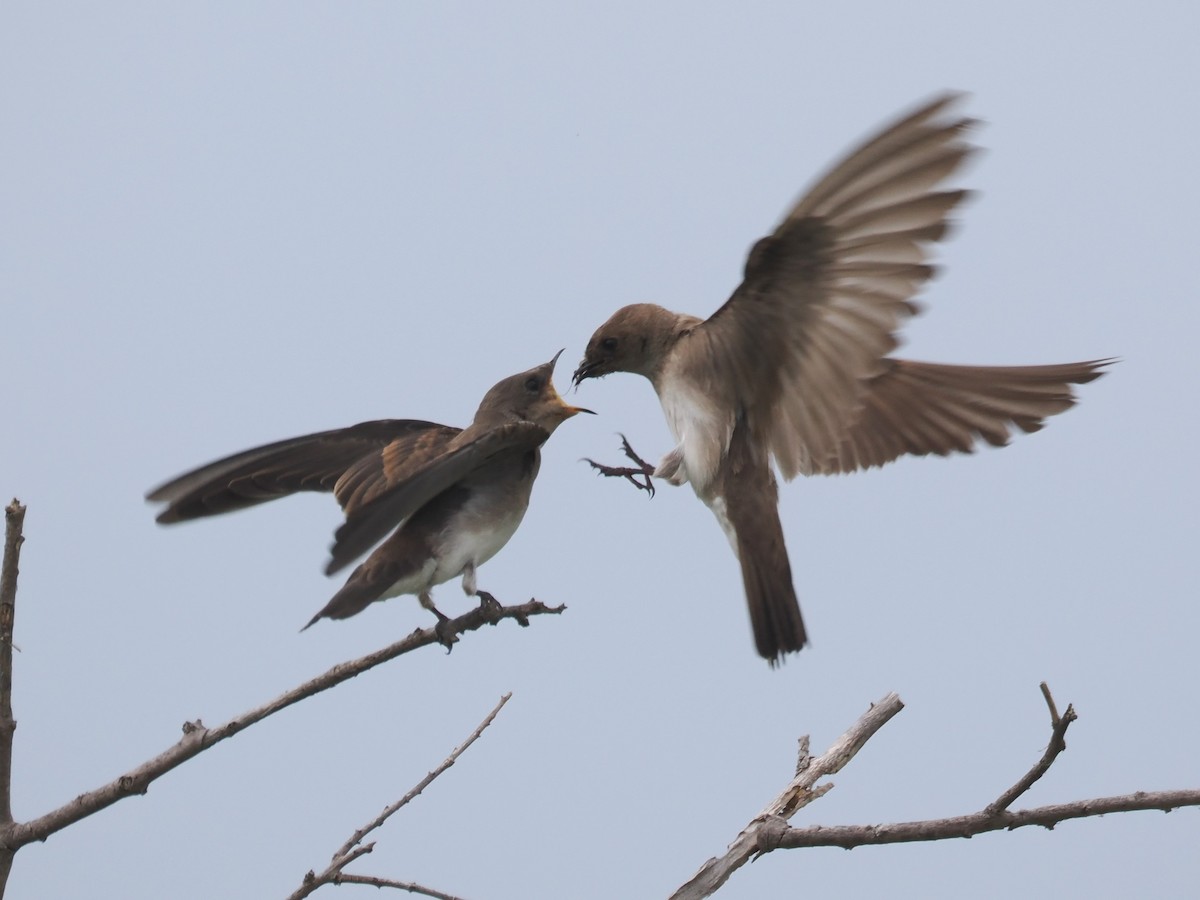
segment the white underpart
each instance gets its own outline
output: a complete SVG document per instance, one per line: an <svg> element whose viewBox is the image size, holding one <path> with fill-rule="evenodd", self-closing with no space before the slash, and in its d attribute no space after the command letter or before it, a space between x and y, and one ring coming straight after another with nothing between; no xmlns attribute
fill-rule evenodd
<svg viewBox="0 0 1200 900"><path fill-rule="evenodd" d="M697 495L706 499L732 432L732 415L722 415L710 398L703 396L687 379L664 374L659 397L668 425L678 445L661 460L655 474L677 485L690 481Z"/></svg>
<svg viewBox="0 0 1200 900"><path fill-rule="evenodd" d="M420 594L427 591L435 583L432 578L437 566L437 560L431 558L426 561L420 570L412 575L393 584L379 599L387 599L406 594Z"/></svg>
<svg viewBox="0 0 1200 900"><path fill-rule="evenodd" d="M395 583L382 597L389 598L404 594L419 594L463 574L463 591L472 597L477 591L475 570L494 556L507 544L521 523L526 509L525 504L505 504L518 507L499 520L494 517L493 504L478 496L465 505L437 538L433 558L427 561L418 573Z"/></svg>

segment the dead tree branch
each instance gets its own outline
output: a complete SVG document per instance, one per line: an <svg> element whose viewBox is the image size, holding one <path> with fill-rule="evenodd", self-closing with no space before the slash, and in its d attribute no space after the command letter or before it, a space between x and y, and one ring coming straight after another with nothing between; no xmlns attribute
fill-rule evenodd
<svg viewBox="0 0 1200 900"><path fill-rule="evenodd" d="M432 898L436 900L462 900L462 898L434 890L412 882L402 882L397 880L349 874L343 874L338 876L334 883L339 884L360 884L378 888L389 887Z"/></svg>
<svg viewBox="0 0 1200 900"><path fill-rule="evenodd" d="M673 894L671 900L691 900L710 896L724 884L733 873L753 857L769 849L774 837L794 813L831 789L832 784L813 787L820 778L840 771L878 730L904 707L896 693L890 693L871 707L822 757L814 759L808 753L808 737L801 738L799 759L795 776L782 792L743 829L722 857L708 860L693 877Z"/></svg>
<svg viewBox="0 0 1200 900"><path fill-rule="evenodd" d="M1065 747L1065 733L1077 716L1071 704L1061 716L1045 682L1040 687L1050 712L1051 739L1041 758L1015 784L977 813L949 818L879 825L790 828L786 821L800 808L830 790L832 783L813 788L815 779L840 769L880 727L903 707L894 693L873 706L825 755L814 761L808 754L808 737L802 738L797 775L784 791L740 833L723 857L710 860L672 896L672 900L694 900L712 895L745 861L779 848L824 847L852 848L860 846L949 839L1034 825L1052 829L1058 822L1113 813L1146 810L1170 811L1185 806L1200 806L1200 789L1146 792L1078 801L1011 812L1009 806L1029 790L1047 771Z"/></svg>
<svg viewBox="0 0 1200 900"><path fill-rule="evenodd" d="M1200 788L1155 792L1137 792L1125 795L1076 801L992 815L985 810L972 814L942 819L864 826L819 826L786 829L779 837L778 848L839 847L848 849L860 846L965 838L992 831L1008 830L1035 825L1051 829L1060 822L1072 819L1100 816L1111 813L1158 810L1169 812L1178 808L1200 806Z"/></svg>
<svg viewBox="0 0 1200 900"><path fill-rule="evenodd" d="M333 855L330 865L320 875L310 870L305 876L301 887L290 896L287 900L302 900L324 884L356 883L382 887L393 887L443 900L459 900L455 897L412 883L383 878L343 873L344 866L356 859L373 851L374 843L362 845L362 840L369 834L383 825L391 816L418 796L437 778L455 763L460 756L480 737L512 696L506 692L492 710L465 740L455 748L442 762L396 802L388 806L370 822L356 831Z"/></svg>
<svg viewBox="0 0 1200 900"><path fill-rule="evenodd" d="M23 525L26 508L15 497L4 512L6 525L3 558L0 567L0 829L11 827L13 820L11 809L11 777L13 741L16 725L12 709L13 637L20 550L24 540ZM2 898L12 864L15 848L0 845L0 898Z"/></svg>
<svg viewBox="0 0 1200 900"><path fill-rule="evenodd" d="M28 822L0 823L0 856L9 855L30 842L44 840L50 835L124 798L145 793L153 781L202 752L281 710L357 676L385 662L422 647L454 641L460 635L510 618L527 627L531 616L562 613L566 606L548 607L535 599L526 603L512 606L483 604L456 618L443 621L435 628L418 629L396 643L355 660L342 663L265 704L250 710L214 728L205 727L200 720L184 723L182 739L163 752L98 789L80 795L63 806Z"/></svg>

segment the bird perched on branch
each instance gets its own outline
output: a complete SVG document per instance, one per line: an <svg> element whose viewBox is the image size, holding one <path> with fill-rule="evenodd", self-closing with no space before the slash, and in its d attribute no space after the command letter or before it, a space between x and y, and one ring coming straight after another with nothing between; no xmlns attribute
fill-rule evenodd
<svg viewBox="0 0 1200 900"><path fill-rule="evenodd" d="M1030 433L1075 402L1071 386L1096 379L1110 359L1041 366L970 366L915 362L890 357L899 327L918 310L912 299L933 273L926 255L947 234L949 214L968 192L940 187L974 152L965 137L976 122L952 112L957 95L946 93L882 129L832 166L796 203L773 233L759 240L749 252L741 285L707 320L646 303L622 307L592 335L573 382L629 371L651 380L677 445L653 467L624 445L635 467L594 466L607 475L622 475L652 492L651 475L677 485L688 482L717 518L740 561L756 648L772 664L805 645L806 637L777 509L777 489L771 460L786 480L805 475L844 473L884 464L900 456L970 452L980 439L994 446L1006 445L1011 428Z"/></svg>
<svg viewBox="0 0 1200 900"><path fill-rule="evenodd" d="M540 448L562 421L587 410L564 403L551 381L558 354L549 362L500 381L488 391L466 430L419 420L381 420L285 440L235 454L175 478L147 494L148 501L168 503L156 521L167 524L228 512L302 491L332 491L347 519L337 531L326 573L334 574L383 540L308 625L324 617L340 619L359 613L372 602L404 594L417 594L421 604L445 620L432 601L431 588L461 575L464 593L495 603L491 595L477 589L476 570L508 543L525 514L540 463Z"/></svg>

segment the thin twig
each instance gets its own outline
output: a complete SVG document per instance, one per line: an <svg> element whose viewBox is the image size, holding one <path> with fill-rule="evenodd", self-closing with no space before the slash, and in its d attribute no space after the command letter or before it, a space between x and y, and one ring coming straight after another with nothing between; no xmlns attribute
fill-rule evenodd
<svg viewBox="0 0 1200 900"><path fill-rule="evenodd" d="M395 880L375 877L349 874L342 874L334 882L338 884L360 884L379 888L388 887L406 891L440 900L463 900L460 897L442 892L411 882L403 882Z"/></svg>
<svg viewBox="0 0 1200 900"><path fill-rule="evenodd" d="M1052 727L1051 739L1042 757L1020 780L984 809L983 813L990 816L996 816L1009 808L1013 802L1030 789L1049 769L1057 757L1066 747L1064 738L1069 725L1078 718L1072 705L1068 705L1065 713L1060 717L1048 686L1043 681L1040 686L1050 711Z"/></svg>
<svg viewBox="0 0 1200 900"><path fill-rule="evenodd" d="M472 745L491 724L500 711L512 696L510 692L504 694L494 708L480 723L466 740L456 747L440 765L430 772L415 786L399 800L387 807L374 819L368 824L354 833L351 837L335 854L335 859L346 854L368 834L382 825L389 817L418 796L438 777L455 763L460 756Z"/></svg>
<svg viewBox="0 0 1200 900"><path fill-rule="evenodd" d="M795 776L779 795L764 808L733 841L724 856L707 861L694 876L673 894L671 900L695 900L709 896L719 889L735 871L757 854L773 849L782 827L786 831L786 820L801 808L826 793L833 785L828 784L815 787L815 782L826 776L840 771L880 728L904 707L898 695L890 693L875 704L821 757L806 759L808 752L807 740L802 740L798 770Z"/></svg>
<svg viewBox="0 0 1200 900"><path fill-rule="evenodd" d="M323 674L281 695L268 703L248 711L214 728L207 728L199 721L185 724L183 737L172 747L100 788L81 795L59 808L36 819L0 828L0 848L17 849L31 842L40 840L126 797L145 793L152 782L203 751L297 702L331 688L385 662L424 646L441 643L447 633L458 635L510 618L526 626L530 616L561 613L566 606L548 607L535 599L526 603L507 607L476 607L462 616L440 623L440 636L434 628L418 629L400 641L358 659L336 665Z"/></svg>
<svg viewBox="0 0 1200 900"><path fill-rule="evenodd" d="M1060 717L1054 700L1047 683L1044 680L1039 686L1050 712L1052 727L1056 727L1060 721Z"/></svg>
<svg viewBox="0 0 1200 900"><path fill-rule="evenodd" d="M428 773L400 799L387 807L369 823L354 832L351 836L335 853L329 866L320 874L311 871L306 874L299 889L289 896L288 900L303 900L324 884L359 883L400 888L434 897L452 900L457 898L418 885L370 876L353 875L342 872L347 864L373 850L374 844L361 845L361 840L384 824L391 816L418 796L436 779L454 764L458 759L482 734L488 728L511 697L511 692L503 695L497 704L466 739L461 743L434 769Z"/></svg>

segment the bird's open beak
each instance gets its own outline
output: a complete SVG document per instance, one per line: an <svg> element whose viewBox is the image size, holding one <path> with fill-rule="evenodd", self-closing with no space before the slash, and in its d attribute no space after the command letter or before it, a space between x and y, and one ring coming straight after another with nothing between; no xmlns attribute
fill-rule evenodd
<svg viewBox="0 0 1200 900"><path fill-rule="evenodd" d="M554 392L553 400L559 405L564 420L580 413L595 414L592 410L567 404L550 383L550 390ZM558 359L564 350L560 349L554 356L548 364L552 373Z"/></svg>
<svg viewBox="0 0 1200 900"><path fill-rule="evenodd" d="M589 409L570 405L563 401L561 397L556 394L556 398L560 404L562 413L565 419L580 413L597 414Z"/></svg>

